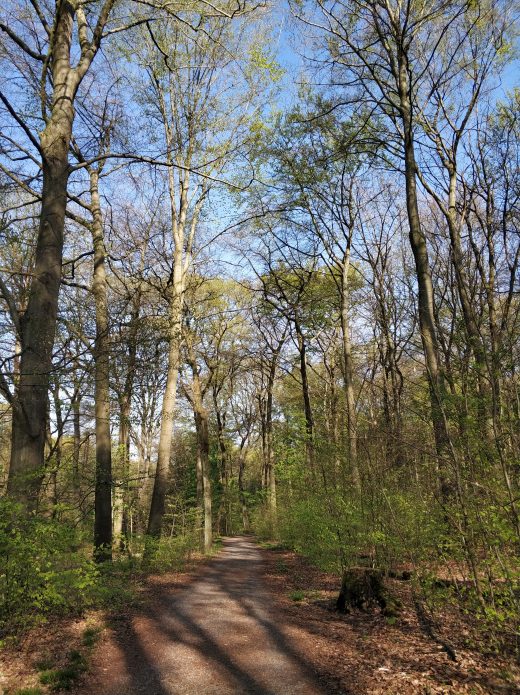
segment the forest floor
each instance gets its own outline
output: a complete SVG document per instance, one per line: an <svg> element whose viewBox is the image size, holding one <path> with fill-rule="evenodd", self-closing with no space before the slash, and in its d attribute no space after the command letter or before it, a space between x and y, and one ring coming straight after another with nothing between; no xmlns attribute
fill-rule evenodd
<svg viewBox="0 0 520 695"><path fill-rule="evenodd" d="M298 650L327 685L327 692L333 694L358 695L520 695L520 666L513 658L501 657L486 650L479 627L452 605L437 609L434 620L418 608L418 601L414 600L412 582L387 579L385 583L391 595L402 603L398 617L386 618L378 608L364 611L355 610L343 616L334 610L339 588L338 576L319 571L304 559L291 551L271 549L265 552L264 580L274 601L273 608L288 638L298 645Z"/></svg>
<svg viewBox="0 0 520 695"><path fill-rule="evenodd" d="M31 631L18 650L2 654L5 693L33 685L45 692L52 687L52 674L73 672L73 679L63 681L74 695L326 695L497 694L520 693L520 670L509 661L485 653L478 641L469 649L467 624L452 612L442 616L442 633L436 628L435 639L414 610L409 582L392 581L390 588L404 603L399 618L389 620L378 611L354 611L343 616L332 610L339 585L337 577L317 570L293 552L258 547L250 537L225 538L223 550L210 561L199 564L190 572L151 576L141 585L139 601L108 616L96 614L83 619L59 622ZM61 665L61 671L50 671L49 685L41 686L41 666L45 662ZM449 643L455 651L456 661L452 660L440 642Z"/></svg>

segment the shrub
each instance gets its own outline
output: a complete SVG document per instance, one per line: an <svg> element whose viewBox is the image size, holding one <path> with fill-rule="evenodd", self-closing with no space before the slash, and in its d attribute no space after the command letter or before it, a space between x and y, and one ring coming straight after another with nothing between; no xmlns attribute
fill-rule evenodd
<svg viewBox="0 0 520 695"><path fill-rule="evenodd" d="M147 571L156 572L161 572L172 571L182 569L192 552L199 547L198 531L194 530L178 536L164 537L157 539L146 538L146 548L144 556L144 563Z"/></svg>
<svg viewBox="0 0 520 695"><path fill-rule="evenodd" d="M78 613L91 604L99 573L97 568L81 549L81 539L75 528L50 519L24 516L20 507L9 500L0 500L0 634L18 630L40 620L48 613Z"/></svg>

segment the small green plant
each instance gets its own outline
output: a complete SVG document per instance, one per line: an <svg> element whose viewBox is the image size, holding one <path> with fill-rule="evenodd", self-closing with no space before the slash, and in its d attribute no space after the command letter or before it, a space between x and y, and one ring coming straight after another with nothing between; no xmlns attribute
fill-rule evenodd
<svg viewBox="0 0 520 695"><path fill-rule="evenodd" d="M69 690L79 678L87 669L86 659L82 653L76 650L69 651L67 659L68 663L62 668L43 671L40 675L40 682L44 685L50 686L51 690L55 692L62 690Z"/></svg>
<svg viewBox="0 0 520 695"><path fill-rule="evenodd" d="M136 600L133 579L135 575L135 571L132 565L123 561L121 562L107 563L99 568L99 580L93 592L95 605L106 608L111 611L118 611L130 605L134 605Z"/></svg>
<svg viewBox="0 0 520 695"><path fill-rule="evenodd" d="M288 568L286 564L283 560L277 559L275 567L277 572L280 573L286 573L288 572Z"/></svg>
<svg viewBox="0 0 520 695"><path fill-rule="evenodd" d="M57 677L58 670L49 669L41 672L39 678L40 682L44 685L50 685L54 683Z"/></svg>
<svg viewBox="0 0 520 695"><path fill-rule="evenodd" d="M84 631L82 641L84 646L88 648L88 649L92 649L95 645L99 639L100 634L101 630L101 627L87 627Z"/></svg>
<svg viewBox="0 0 520 695"><path fill-rule="evenodd" d="M299 602L305 599L305 592L301 590L293 590L289 595L292 601Z"/></svg>
<svg viewBox="0 0 520 695"><path fill-rule="evenodd" d="M514 682L515 677L511 670L510 670L506 668L502 668L497 672L497 676L506 681Z"/></svg>
<svg viewBox="0 0 520 695"><path fill-rule="evenodd" d="M279 551L287 549L287 546L280 542L274 541L266 541L259 544L261 548L268 550L275 551Z"/></svg>
<svg viewBox="0 0 520 695"><path fill-rule="evenodd" d="M19 689L13 692L12 695L43 695L43 691L38 687L27 687L29 688L25 688Z"/></svg>
<svg viewBox="0 0 520 695"><path fill-rule="evenodd" d="M50 670L54 667L54 662L51 657L45 656L41 658L35 663L35 667L36 667L38 671L45 671Z"/></svg>

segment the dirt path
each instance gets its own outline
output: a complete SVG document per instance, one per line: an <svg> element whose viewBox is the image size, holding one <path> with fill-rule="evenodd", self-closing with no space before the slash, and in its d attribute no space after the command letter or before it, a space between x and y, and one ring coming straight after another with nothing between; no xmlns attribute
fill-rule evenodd
<svg viewBox="0 0 520 695"><path fill-rule="evenodd" d="M279 695L324 695L327 691L320 686L310 668L299 656L273 615L270 597L261 580L261 555L252 542L244 537L226 539L221 553L203 571L200 577L174 594L159 588L150 609L114 630L113 637L99 647L84 687L76 692L82 695L230 695L246 694Z"/></svg>

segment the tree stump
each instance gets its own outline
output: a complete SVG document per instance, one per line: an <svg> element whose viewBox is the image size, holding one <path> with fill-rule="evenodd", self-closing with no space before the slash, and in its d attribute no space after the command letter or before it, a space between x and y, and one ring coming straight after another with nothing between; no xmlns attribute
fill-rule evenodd
<svg viewBox="0 0 520 695"><path fill-rule="evenodd" d="M390 596L384 584L382 571L376 569L364 567L356 567L347 569L343 574L341 588L336 603L336 610L347 614L353 608L364 610L377 604L385 616L392 617L397 615L400 605L399 601Z"/></svg>

